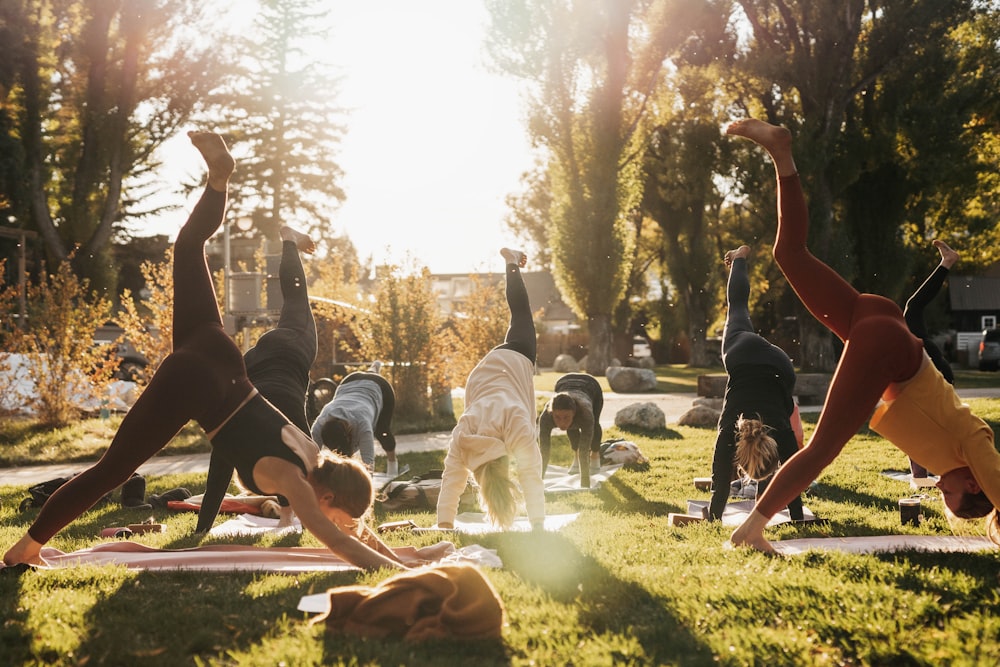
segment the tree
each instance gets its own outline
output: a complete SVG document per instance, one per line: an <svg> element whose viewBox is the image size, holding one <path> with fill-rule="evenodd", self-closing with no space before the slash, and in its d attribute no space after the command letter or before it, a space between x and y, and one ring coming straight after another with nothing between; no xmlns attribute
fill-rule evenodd
<svg viewBox="0 0 1000 667"><path fill-rule="evenodd" d="M437 385L444 361L445 351L439 348L437 337L442 325L436 300L431 288L428 270L405 272L400 266L386 266L377 278L376 289L370 302L363 304L363 312L356 318L354 332L359 341L362 355L369 359L379 359L387 364L390 377L396 393L396 411L401 418L417 422L431 416L430 386Z"/></svg>
<svg viewBox="0 0 1000 667"><path fill-rule="evenodd" d="M633 257L633 219L641 197L640 154L645 137L639 132L649 112L648 103L659 81L666 54L683 44L699 14L684 0L588 0L580 2L531 0L488 0L492 24L487 47L497 68L525 81L528 91L529 131L533 139L548 155L547 169L552 191L549 234L555 277L565 300L588 322L590 341L587 369L591 374L603 374L611 356L612 314L625 293Z"/></svg>
<svg viewBox="0 0 1000 667"><path fill-rule="evenodd" d="M989 59L961 57L969 52L955 41L956 33L976 19L977 7L995 17L995 10L973 0L903 0L875 3L858 0L836 3L738 0L752 33L748 49L741 59L733 104L747 112L790 127L796 137L797 165L810 201L810 246L818 256L861 287L894 296L912 265L912 255L903 250L906 241L926 243L934 226L927 217L969 178L962 174L966 165L979 163L969 144L969 128L977 126L977 110L996 106L996 92L984 90L976 69L996 59L994 41ZM799 307L803 366L829 370L837 359L831 336ZM773 190L746 189L755 208L773 208ZM746 172L755 182L760 174L752 168ZM907 227L925 233L907 234Z"/></svg>
<svg viewBox="0 0 1000 667"><path fill-rule="evenodd" d="M4 161L5 171L15 177L1 180L0 213L39 231L50 262L59 263L73 255L76 271L90 278L96 290L114 288L114 266L108 257L109 242L129 215L142 215L155 166L154 151L184 123L213 83L219 43L208 30L200 30L199 4L193 0L153 0L141 3L104 0L82 3L29 1L3 3L2 17L14 38L5 42L5 61L15 65L3 71L4 118L0 130L7 131L0 143L10 144L15 136L18 150L4 154L18 157L17 165Z"/></svg>
<svg viewBox="0 0 1000 667"><path fill-rule="evenodd" d="M279 226L289 224L309 232L318 243L330 234L329 219L333 205L346 197L339 183L343 174L335 158L345 129L338 119L344 112L336 105L337 80L329 68L313 55L327 38L326 5L318 0L261 0L253 28L236 43L237 69L213 97L213 116L222 116L228 125L230 142L242 156L232 182L231 217L251 216L259 233L275 239Z"/></svg>

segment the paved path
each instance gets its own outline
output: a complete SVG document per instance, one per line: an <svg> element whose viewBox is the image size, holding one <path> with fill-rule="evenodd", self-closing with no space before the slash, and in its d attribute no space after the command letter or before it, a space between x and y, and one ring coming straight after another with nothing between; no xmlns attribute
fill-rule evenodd
<svg viewBox="0 0 1000 667"><path fill-rule="evenodd" d="M691 407L696 393L649 394L619 394L606 392L601 422L604 427L614 426L614 417L617 411L630 404L640 402L654 402L663 410L668 424L675 423L681 415ZM87 468L85 463L70 463L0 469L0 486L29 486L46 480L69 475ZM150 476L208 471L209 454L197 454L155 457L137 469L142 475ZM397 453L443 450L447 449L450 434L446 432L397 435ZM984 389L963 389L958 392L961 398L988 397L1000 397L1000 389L988 388ZM803 406L803 412L814 412L819 410L819 406Z"/></svg>

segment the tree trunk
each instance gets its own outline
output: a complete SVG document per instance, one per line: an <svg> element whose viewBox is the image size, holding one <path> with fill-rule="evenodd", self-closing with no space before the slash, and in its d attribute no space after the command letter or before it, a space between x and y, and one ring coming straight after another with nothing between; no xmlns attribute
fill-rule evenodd
<svg viewBox="0 0 1000 667"><path fill-rule="evenodd" d="M591 316L588 320L589 341L586 370L590 374L596 376L604 376L611 359L612 333L610 314Z"/></svg>

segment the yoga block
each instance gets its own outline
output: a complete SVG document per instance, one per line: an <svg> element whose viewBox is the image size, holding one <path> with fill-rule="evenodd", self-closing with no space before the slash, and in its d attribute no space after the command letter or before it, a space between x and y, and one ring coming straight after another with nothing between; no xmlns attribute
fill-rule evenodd
<svg viewBox="0 0 1000 667"><path fill-rule="evenodd" d="M712 481L710 477L695 477L694 480L694 485L696 489L703 491L710 491L712 487Z"/></svg>
<svg viewBox="0 0 1000 667"><path fill-rule="evenodd" d="M670 526L678 527L693 523L700 522L704 520L701 516L689 514L673 513L668 513L668 522Z"/></svg>

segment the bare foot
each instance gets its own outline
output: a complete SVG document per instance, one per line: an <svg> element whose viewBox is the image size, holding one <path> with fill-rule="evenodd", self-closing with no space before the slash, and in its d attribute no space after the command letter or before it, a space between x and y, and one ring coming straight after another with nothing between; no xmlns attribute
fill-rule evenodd
<svg viewBox="0 0 1000 667"><path fill-rule="evenodd" d="M514 264L522 268L526 265L527 256L524 252L507 248L502 248L500 251L501 256L510 264Z"/></svg>
<svg viewBox="0 0 1000 667"><path fill-rule="evenodd" d="M733 261L738 258L747 258L750 253L750 249L748 245L743 245L738 248L739 249L727 251L724 258L724 261L727 268L731 267Z"/></svg>
<svg viewBox="0 0 1000 667"><path fill-rule="evenodd" d="M235 161L221 136L212 132L189 131L188 135L192 143L202 155L208 168L208 183L214 189L221 192L226 192L228 185L228 181L235 168Z"/></svg>
<svg viewBox="0 0 1000 667"><path fill-rule="evenodd" d="M745 546L766 553L773 554L777 553L771 545L764 537L764 530L769 521L769 517L763 515L755 508L733 532L730 539L730 544L735 547Z"/></svg>
<svg viewBox="0 0 1000 667"><path fill-rule="evenodd" d="M779 177L792 175L797 172L792 155L791 146L791 132L786 128L777 126L755 118L748 118L731 123L724 132L729 135L740 136L755 142L767 151L772 159Z"/></svg>
<svg viewBox="0 0 1000 667"><path fill-rule="evenodd" d="M314 252L317 247L309 235L299 231L287 225L281 227L279 231L279 237L284 241L293 241L296 245L299 251L310 254Z"/></svg>
<svg viewBox="0 0 1000 667"><path fill-rule="evenodd" d="M40 556L40 550L42 545L26 534L4 554L3 561L4 565L9 566L25 563L35 565L43 565L44 563Z"/></svg>
<svg viewBox="0 0 1000 667"><path fill-rule="evenodd" d="M950 268L956 264L960 257L959 254L944 242L940 240L935 240L931 243L937 248L941 255L941 260L940 264L946 268Z"/></svg>

